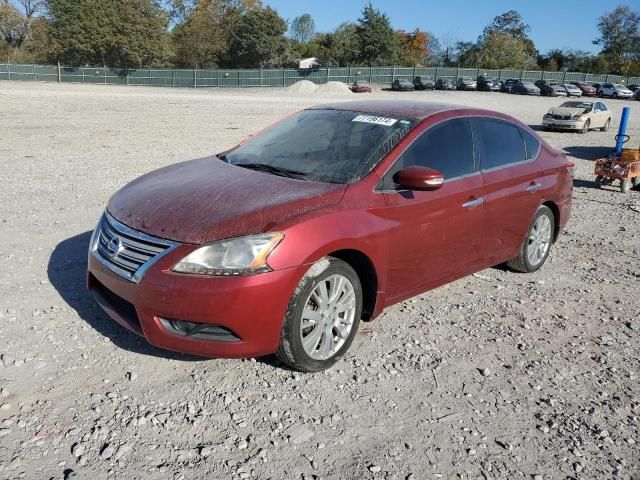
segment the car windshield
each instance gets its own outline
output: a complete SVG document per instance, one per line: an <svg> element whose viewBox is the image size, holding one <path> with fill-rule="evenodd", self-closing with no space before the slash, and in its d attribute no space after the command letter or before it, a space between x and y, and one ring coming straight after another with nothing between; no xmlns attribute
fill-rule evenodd
<svg viewBox="0 0 640 480"><path fill-rule="evenodd" d="M619 89L626 89L626 87L624 85L616 84L612 86L614 87L612 88Z"/></svg>
<svg viewBox="0 0 640 480"><path fill-rule="evenodd" d="M355 111L347 111L327 109L312 109L303 111L284 120L242 145L220 157L231 164L305 180L334 183L349 183L357 181L369 173L380 161L411 129L416 124L415 120L398 117L379 116Z"/></svg>
<svg viewBox="0 0 640 480"><path fill-rule="evenodd" d="M561 106L561 107L568 108L574 108L589 109L589 110L592 108L593 104L588 102L579 102L576 101L572 102L564 102Z"/></svg>
<svg viewBox="0 0 640 480"><path fill-rule="evenodd" d="M526 87L530 87L529 88L536 86L533 83L529 82L522 82L522 85Z"/></svg>

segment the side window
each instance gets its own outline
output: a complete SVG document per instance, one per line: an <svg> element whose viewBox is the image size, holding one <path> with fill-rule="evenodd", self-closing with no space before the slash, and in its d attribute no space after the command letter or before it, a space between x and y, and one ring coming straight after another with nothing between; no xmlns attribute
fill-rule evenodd
<svg viewBox="0 0 640 480"><path fill-rule="evenodd" d="M607 111L607 108L603 103L599 102L597 104L598 109L602 111Z"/></svg>
<svg viewBox="0 0 640 480"><path fill-rule="evenodd" d="M525 130L521 129L520 128L520 132L525 143L526 157L527 160L531 160L537 157L541 147L539 140L533 135Z"/></svg>
<svg viewBox="0 0 640 480"><path fill-rule="evenodd" d="M473 142L470 120L465 118L446 121L428 129L419 137L410 146L399 158L386 175L382 187L387 190L398 187L393 181L393 177L399 170L411 166L423 166L433 168L443 173L446 180L472 173L475 169Z"/></svg>
<svg viewBox="0 0 640 480"><path fill-rule="evenodd" d="M478 136L481 170L487 170L497 168L514 163L520 162L526 160L525 145L519 127L504 121L484 118L477 118L475 122L476 129Z"/></svg>

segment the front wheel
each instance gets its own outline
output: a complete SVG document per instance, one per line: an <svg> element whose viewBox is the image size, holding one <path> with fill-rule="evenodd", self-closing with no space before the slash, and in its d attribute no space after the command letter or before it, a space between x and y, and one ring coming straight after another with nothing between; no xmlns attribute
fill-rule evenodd
<svg viewBox="0 0 640 480"><path fill-rule="evenodd" d="M609 118L604 125L600 130L603 132L609 131L608 130L610 126L611 120L611 119Z"/></svg>
<svg viewBox="0 0 640 480"><path fill-rule="evenodd" d="M580 134L585 134L589 132L590 126L590 120L586 120L584 124L582 129L580 130L579 131Z"/></svg>
<svg viewBox="0 0 640 480"><path fill-rule="evenodd" d="M331 257L325 257L314 264L307 272L299 283L289 304L281 333L280 344L276 353L279 358L291 368L305 372L317 372L330 368L343 356L350 346L357 332L362 312L362 288L358 275L350 265L339 259Z"/></svg>
<svg viewBox="0 0 640 480"><path fill-rule="evenodd" d="M514 270L525 273L530 273L539 269L545 262L548 257L553 240L553 235L555 228L555 218L552 211L548 207L543 205L537 210L517 257L507 262L507 265Z"/></svg>

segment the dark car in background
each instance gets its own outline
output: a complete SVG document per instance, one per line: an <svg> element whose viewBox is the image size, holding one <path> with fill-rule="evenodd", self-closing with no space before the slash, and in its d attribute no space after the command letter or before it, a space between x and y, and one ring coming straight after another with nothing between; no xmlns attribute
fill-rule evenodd
<svg viewBox="0 0 640 480"><path fill-rule="evenodd" d="M477 83L477 89L481 91L500 91L502 87L502 82L495 77L491 77L479 76L476 81Z"/></svg>
<svg viewBox="0 0 640 480"><path fill-rule="evenodd" d="M439 78L436 83L436 89L439 90L454 90L456 89L456 85L451 79L445 78Z"/></svg>
<svg viewBox="0 0 640 480"><path fill-rule="evenodd" d="M351 86L350 88L352 92L357 93L368 93L372 92L372 88L370 84L366 81L360 80L356 80Z"/></svg>
<svg viewBox="0 0 640 480"><path fill-rule="evenodd" d="M416 90L431 90L435 89L436 83L432 77L426 76L416 76L413 81L415 91Z"/></svg>
<svg viewBox="0 0 640 480"><path fill-rule="evenodd" d="M539 80L534 83L540 90L540 95L547 96L555 97L562 96L567 96L567 91L562 86L559 82L551 80Z"/></svg>
<svg viewBox="0 0 640 480"><path fill-rule="evenodd" d="M508 93L513 93L512 91L514 86L520 81L516 79L508 79L503 82L503 84L501 90L501 92Z"/></svg>
<svg viewBox="0 0 640 480"><path fill-rule="evenodd" d="M402 79L397 79L393 81L392 86L392 90L397 91L413 91L414 89L414 85L410 82L408 80Z"/></svg>
<svg viewBox="0 0 640 480"><path fill-rule="evenodd" d="M634 84L630 85L626 87L631 91L635 93L634 94L639 91L640 91L640 85Z"/></svg>
<svg viewBox="0 0 640 480"><path fill-rule="evenodd" d="M476 90L477 86L477 82L471 78L469 77L459 77L457 81L457 86L455 87L459 90Z"/></svg>
<svg viewBox="0 0 640 480"><path fill-rule="evenodd" d="M597 94L597 90L594 86L589 84L585 82L577 81L571 81L573 82L569 82L569 83L574 85L579 88L582 92L583 96L596 96Z"/></svg>
<svg viewBox="0 0 640 480"><path fill-rule="evenodd" d="M523 95L533 95L540 96L540 90L534 83L525 81L519 81L512 87L512 91L511 93Z"/></svg>

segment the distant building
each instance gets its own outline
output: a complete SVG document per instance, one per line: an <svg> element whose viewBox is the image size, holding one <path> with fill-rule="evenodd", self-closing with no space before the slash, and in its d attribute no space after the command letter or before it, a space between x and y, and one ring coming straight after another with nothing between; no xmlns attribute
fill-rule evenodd
<svg viewBox="0 0 640 480"><path fill-rule="evenodd" d="M316 57L311 57L309 58L301 59L299 62L299 69L316 69L325 67L325 63L320 59Z"/></svg>

